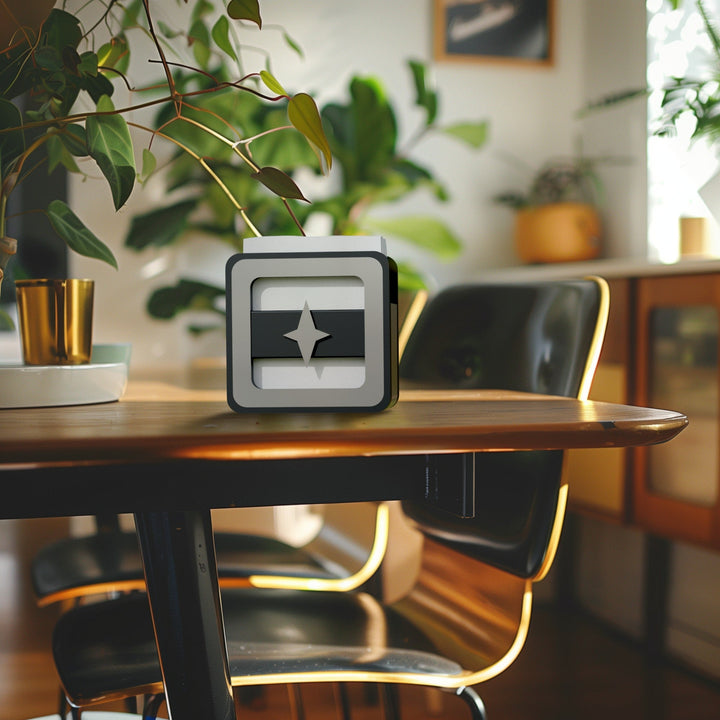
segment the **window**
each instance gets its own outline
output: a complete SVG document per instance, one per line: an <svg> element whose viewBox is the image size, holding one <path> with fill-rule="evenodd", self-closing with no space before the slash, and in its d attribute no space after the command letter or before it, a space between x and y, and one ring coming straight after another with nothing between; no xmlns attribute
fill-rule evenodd
<svg viewBox="0 0 720 720"><path fill-rule="evenodd" d="M678 124L677 134L661 137L656 135L664 85L673 77L709 78L709 63L714 56L700 16L693 1L685 0L678 10L671 10L668 3L663 0L647 0L648 24L647 41L648 47L647 82L651 91L648 102L648 258L672 263L680 256L680 217L705 217L710 251L715 255L720 255L717 224L698 192L720 167L715 154L705 140L689 141L696 123L691 115ZM707 7L710 12L716 13L720 4L717 0L708 0Z"/></svg>

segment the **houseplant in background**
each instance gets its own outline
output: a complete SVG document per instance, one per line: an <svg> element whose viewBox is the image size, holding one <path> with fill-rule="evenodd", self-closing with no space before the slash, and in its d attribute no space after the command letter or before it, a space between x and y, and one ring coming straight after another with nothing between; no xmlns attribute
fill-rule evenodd
<svg viewBox="0 0 720 720"><path fill-rule="evenodd" d="M514 238L517 255L523 262L532 263L579 261L596 258L600 252L601 238L601 222L598 210L600 186L595 169L596 160L579 155L575 157L549 160L534 174L527 192L508 191L500 193L493 198L495 202L508 206L515 212L514 223Z"/></svg>
<svg viewBox="0 0 720 720"><path fill-rule="evenodd" d="M415 108L421 116L417 130L401 148L396 110L379 78L355 76L350 80L345 101L326 103L320 113L338 174L334 188L310 204L289 199L293 217L301 224L323 217L329 235L378 234L406 241L442 259L455 258L462 244L449 225L431 213L392 215L373 212L391 209L391 205L425 189L436 203L448 200L448 192L430 169L413 160L412 151L430 134L442 134L479 149L487 138L487 122L475 121L443 125L438 123L439 97L429 81L424 63L408 61L415 92ZM183 241L191 233L204 233L224 240L233 251L240 251L247 228L238 224L225 198L219 195L216 188L191 165L183 161L165 175L168 203L134 218L125 243L138 251ZM223 282L211 283L183 276L174 284L153 289L147 304L149 315L165 321L188 311L200 311L200 319L188 328L196 333L224 328ZM228 162L221 170L252 212L263 235L282 235L292 233L291 218L269 202L266 191L236 175L235 167ZM259 156L292 174L300 170L319 172L318 159L301 144L282 141L258 147ZM254 108L248 103L242 120L250 134L262 135L278 110L258 100ZM415 290L425 286L424 278L408 263L399 263L400 290Z"/></svg>
<svg viewBox="0 0 720 720"><path fill-rule="evenodd" d="M666 236L660 240L666 252L670 250L669 241L673 234L666 229L670 222L680 220L680 250L683 254L684 240L698 241L695 248L702 254L708 249L705 245L706 215L698 201L698 196L716 220L720 221L720 176L717 172L720 135L720 35L714 6L704 0L664 0L655 4L649 19L649 37L651 41L651 55L648 75L652 82L647 86L624 89L595 98L579 111L580 118L636 100L644 100L648 113L648 124L652 137L648 152L648 175L651 193L648 212L651 236ZM668 168L665 157L675 157L673 169ZM701 217L684 217L688 209ZM689 227L689 237L682 238ZM673 175L679 180L669 181Z"/></svg>
<svg viewBox="0 0 720 720"><path fill-rule="evenodd" d="M200 97L204 102L216 92L233 97L234 106L241 107L245 97L261 96L269 102L285 101L287 117L280 124L265 129L265 138L276 132L300 131L329 168L331 156L314 101L305 93L286 95L280 83L267 68L258 72L244 73L232 23L263 25L257 0L231 0L226 13L218 14L209 2L197 2L186 20L188 26L177 29L154 19L148 0L125 4L88 2L75 14L46 6L27 21L23 15L25 0L2 0L0 63L0 275L15 253L16 241L6 235L8 196L31 173L45 171L36 160L40 147L46 147L48 170L60 166L86 175L99 170L109 186L115 209L121 209L134 189L137 177L149 174L156 163L154 142L167 141L204 172L253 229L245 208L213 168L215 160L200 147L185 143L165 128L172 122L193 127L200 141L208 137L241 160L251 181L262 185L289 209L288 198L302 199L302 193L290 177L276 167L256 165L249 145L260 139L243 135L228 117L194 103ZM46 213L55 231L73 251L118 266L112 252L61 199L37 209ZM155 56L152 60L160 78L146 92L127 75L135 42L149 40ZM165 107L169 116L158 126L135 119L138 111L151 106ZM130 128L145 135L142 169L138 171ZM131 104L115 107L112 98L118 84L126 86L132 93ZM190 48L191 59L170 52L171 46Z"/></svg>
<svg viewBox="0 0 720 720"><path fill-rule="evenodd" d="M691 118L694 123L691 137L696 140L703 138L713 142L720 140L720 35L716 28L716 21L711 15L704 0L693 0L709 43L711 53L707 69L702 77L679 76L673 77L661 88L661 97L658 115L652 119L654 126L654 134L661 136L671 135L677 132L679 122ZM616 92L597 98L586 105L579 113L580 117L642 97L647 98L654 90L650 87L636 87ZM665 0L672 9L676 10L683 4L683 0Z"/></svg>

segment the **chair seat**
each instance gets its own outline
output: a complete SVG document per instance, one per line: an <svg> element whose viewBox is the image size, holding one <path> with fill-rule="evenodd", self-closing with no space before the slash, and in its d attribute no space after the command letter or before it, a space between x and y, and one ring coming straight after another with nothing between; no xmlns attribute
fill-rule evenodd
<svg viewBox="0 0 720 720"><path fill-rule="evenodd" d="M35 594L41 599L75 588L92 586L96 584L119 585L132 581L142 581L144 575L137 537L134 532L112 532L63 539L43 548L34 559L32 576ZM329 567L311 554L274 538L248 534L229 532L216 534L215 539L218 573L221 578L242 578L251 575L279 574L289 577L337 578L338 569Z"/></svg>
<svg viewBox="0 0 720 720"><path fill-rule="evenodd" d="M93 711L83 712L82 716L83 720L142 720L142 716L130 713L116 712ZM54 715L45 716L38 718L30 719L33 720L58 720L58 714L52 714Z"/></svg>
<svg viewBox="0 0 720 720"><path fill-rule="evenodd" d="M464 672L458 664L443 657L420 628L389 606L384 608L366 593L335 593L247 589L224 591L222 600L226 629L230 670L234 685L255 684L254 678L291 673L316 673L320 682L328 672L356 672L360 681L362 673L396 673L433 676L458 676ZM161 676L147 599L142 595L132 595L75 608L60 617L54 633L53 650L60 679L71 702L83 706L120 697L161 691Z"/></svg>

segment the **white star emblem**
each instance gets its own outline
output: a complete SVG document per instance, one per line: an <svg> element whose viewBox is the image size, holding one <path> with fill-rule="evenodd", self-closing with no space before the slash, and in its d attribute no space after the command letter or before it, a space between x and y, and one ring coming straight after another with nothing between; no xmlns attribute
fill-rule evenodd
<svg viewBox="0 0 720 720"><path fill-rule="evenodd" d="M307 302L306 300L298 326L295 330L284 334L284 336L297 342L306 367L309 365L312 356L317 342L322 339L331 335L316 328Z"/></svg>

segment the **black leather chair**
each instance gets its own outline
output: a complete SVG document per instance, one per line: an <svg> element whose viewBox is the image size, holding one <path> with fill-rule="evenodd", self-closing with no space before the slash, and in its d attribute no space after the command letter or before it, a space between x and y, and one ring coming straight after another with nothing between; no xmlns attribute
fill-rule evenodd
<svg viewBox="0 0 720 720"><path fill-rule="evenodd" d="M318 534L300 548L271 536L231 532L215 533L215 541L220 583L222 587L278 587L303 589L311 585L320 589L344 591L358 587L368 580L379 567L387 544L388 522L388 504L367 503L353 509L342 505L319 508L323 521ZM114 517L104 525L100 523L97 532L84 536L73 536L56 541L41 549L33 559L31 570L32 582L40 607L64 601L76 602L94 596L146 590L142 564L136 533L121 529ZM333 540L343 534L349 517L363 520L354 524L360 528L359 536L352 539L352 553L342 553L342 546Z"/></svg>
<svg viewBox="0 0 720 720"><path fill-rule="evenodd" d="M233 686L336 681L434 686L456 692L468 703L474 718L485 718L484 706L472 687L497 675L511 664L522 648L529 627L534 583L545 576L553 560L564 518L567 488L562 479L562 451L523 452L476 454L475 517L459 518L428 503L402 503L406 520L423 539L422 563L411 589L399 598L382 601L364 592L334 593L252 588L223 591L222 598ZM586 398L600 350L608 311L607 285L598 278L571 281L481 285L452 288L440 293L426 308L408 342L400 374L409 381L454 388L503 388ZM63 615L56 626L53 650L57 668L70 703L81 707L109 699L163 691L147 601L141 594L79 607Z"/></svg>

